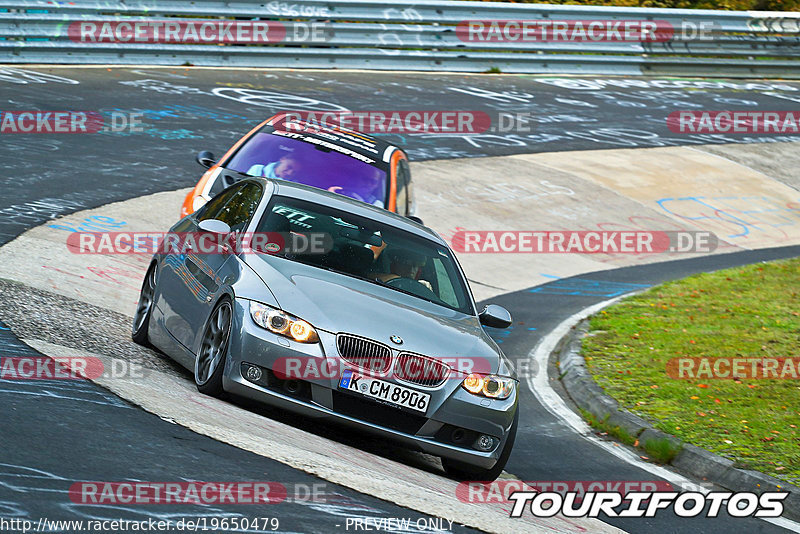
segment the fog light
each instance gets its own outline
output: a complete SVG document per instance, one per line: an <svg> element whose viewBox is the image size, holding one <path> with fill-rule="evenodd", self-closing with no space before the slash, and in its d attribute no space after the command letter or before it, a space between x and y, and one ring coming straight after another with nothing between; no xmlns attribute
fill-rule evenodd
<svg viewBox="0 0 800 534"><path fill-rule="evenodd" d="M494 445L494 439L490 436L483 434L479 436L479 437L476 443L478 449L484 451L488 451L492 449Z"/></svg>
<svg viewBox="0 0 800 534"><path fill-rule="evenodd" d="M244 377L251 381L256 382L260 380L262 376L262 372L260 368L255 366L248 366Z"/></svg>

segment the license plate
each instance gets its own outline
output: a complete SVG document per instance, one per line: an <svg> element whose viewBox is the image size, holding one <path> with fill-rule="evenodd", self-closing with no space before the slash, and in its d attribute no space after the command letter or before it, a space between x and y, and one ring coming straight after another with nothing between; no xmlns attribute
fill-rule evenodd
<svg viewBox="0 0 800 534"><path fill-rule="evenodd" d="M374 399L424 413L428 406L430 395L399 385L359 374L350 370L345 370L340 381L339 387L348 391L355 392Z"/></svg>

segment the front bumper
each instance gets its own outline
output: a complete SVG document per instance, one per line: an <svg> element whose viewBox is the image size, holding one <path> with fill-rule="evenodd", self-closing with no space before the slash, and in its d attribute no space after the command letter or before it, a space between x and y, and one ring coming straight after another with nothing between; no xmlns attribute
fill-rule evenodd
<svg viewBox="0 0 800 534"><path fill-rule="evenodd" d="M315 344L300 344L272 333L256 325L249 315L249 300L236 299L234 309L234 326L229 345L229 353L223 377L223 387L228 392L309 417L329 420L383 437L413 449L487 469L495 464L503 449L517 409L517 390L506 400L489 399L470 394L460 386L460 379L449 379L438 389L417 388L402 382L396 383L430 394L431 398L425 414L418 414L383 405L360 395L344 392L338 388L339 376L329 378L316 376L306 381L299 380L289 384L268 373L256 382L243 377L243 366L254 365L266 370L272 369L279 358L293 357L322 362L328 357L338 358L334 334L318 330L320 342ZM485 452L476 449L473 444L480 433L495 437L493 449Z"/></svg>

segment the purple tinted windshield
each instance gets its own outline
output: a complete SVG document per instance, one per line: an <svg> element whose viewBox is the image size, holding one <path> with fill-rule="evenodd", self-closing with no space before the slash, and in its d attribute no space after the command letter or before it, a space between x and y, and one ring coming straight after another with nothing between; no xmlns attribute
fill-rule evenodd
<svg viewBox="0 0 800 534"><path fill-rule="evenodd" d="M331 191L384 208L387 192L386 174L383 170L349 156L332 151L323 151L306 142L261 132L254 135L234 156L227 164L227 168L250 175L281 179Z"/></svg>

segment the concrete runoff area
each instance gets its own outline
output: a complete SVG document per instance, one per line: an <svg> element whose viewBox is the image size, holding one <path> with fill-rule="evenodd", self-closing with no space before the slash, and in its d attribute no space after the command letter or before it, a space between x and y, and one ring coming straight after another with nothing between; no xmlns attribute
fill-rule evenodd
<svg viewBox="0 0 800 534"><path fill-rule="evenodd" d="M735 214L753 230L747 241L735 235L724 234L725 245L716 252L774 246L777 240L786 245L800 243L800 192L768 174L768 165L753 162L747 167L692 148L613 150L415 163L412 170L422 218L445 237L460 228L480 230L569 230L631 228L634 222L646 229L674 229L676 221L684 229L720 231L720 213L692 219L661 209L658 200L686 197L686 186L692 186L690 197L724 197L726 189L718 184L729 182L732 196L762 198L784 207L779 219L770 211L753 222L744 209ZM464 503L455 498L456 483L429 470L419 469L307 432L293 425L262 417L238 406L200 395L184 373L162 369L152 372L146 380L96 380L100 384L141 407L205 435L269 457L331 481L425 513L455 520L490 532L553 530L559 532L613 532L617 529L598 521L566 519L562 517L509 519L505 507ZM175 222L185 190L142 197L79 212L30 230L0 249L8 293L28 287L39 296L52 294L112 312L120 332L130 328L123 320L132 316L148 257L141 255L88 255L71 253L66 246L67 232L57 226L77 225L92 217L106 217L124 224L114 231L162 232ZM458 254L478 301L579 273L688 257L684 254L634 255L512 254ZM109 342L79 344L37 334L36 321L65 319L56 314L13 306L4 298L2 315L14 332L30 345L47 355L58 356L92 353L102 358ZM783 151L797 150L796 144L764 145L774 150L773 164ZM668 158L672 167L661 165L652 171L654 159ZM71 321L91 323L91 317L68 316ZM117 350L124 352L129 339L119 339ZM164 357L145 350L154 361ZM714 172L716 166L724 167L725 173Z"/></svg>
<svg viewBox="0 0 800 534"><path fill-rule="evenodd" d="M741 165L762 173L795 189L800 190L800 174L797 170L800 166L800 150L791 148L795 143L787 143L789 149L771 144L757 144L723 145L707 145L694 147L698 150L723 157Z"/></svg>
<svg viewBox="0 0 800 534"><path fill-rule="evenodd" d="M793 166L800 143L757 144L759 157L747 159L748 166L716 154L720 146L604 150L532 154L478 159L417 163L414 169L420 216L446 238L459 229L467 230L688 231L712 231L720 240L715 254L800 243L800 191L786 181L797 166ZM673 252L648 254L589 254L459 253L477 301L580 273L690 257L700 254ZM722 145L726 152L737 155L742 146L747 156L755 145Z"/></svg>
<svg viewBox="0 0 800 534"><path fill-rule="evenodd" d="M679 224L688 221L703 229L712 231L728 243L746 249L752 249L789 244L800 238L800 225L796 224L800 215L800 196L797 189L754 169L734 162L721 156L688 148L669 147L635 150L621 150L571 153L569 158L554 157L551 153L517 157L533 160L552 167L574 173L667 215Z"/></svg>

